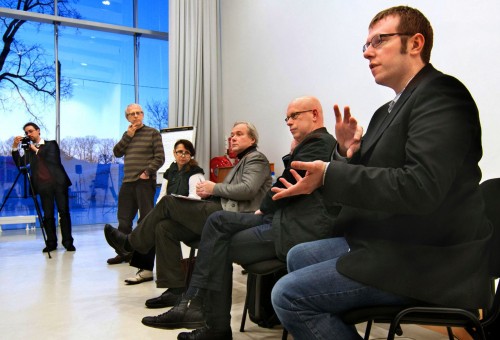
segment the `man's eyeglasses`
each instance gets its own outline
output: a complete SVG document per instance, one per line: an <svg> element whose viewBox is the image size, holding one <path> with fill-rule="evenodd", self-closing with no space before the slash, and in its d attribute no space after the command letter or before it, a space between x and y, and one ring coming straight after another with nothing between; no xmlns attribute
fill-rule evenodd
<svg viewBox="0 0 500 340"><path fill-rule="evenodd" d="M175 151L175 154L180 157L190 157L191 155L189 151Z"/></svg>
<svg viewBox="0 0 500 340"><path fill-rule="evenodd" d="M127 113L127 116L139 116L144 113L142 112L144 111L136 111L138 112L133 112Z"/></svg>
<svg viewBox="0 0 500 340"><path fill-rule="evenodd" d="M385 40L384 39L385 37L396 36L410 36L414 34L406 33L388 33L386 34L379 34L372 37L371 41L363 45L363 53L367 50L370 45L375 48L379 47Z"/></svg>
<svg viewBox="0 0 500 340"><path fill-rule="evenodd" d="M298 116L303 113L307 112L314 111L312 108L311 110L307 110L295 112L291 113L290 115L285 118L285 122L288 122L290 119L293 120L297 119Z"/></svg>

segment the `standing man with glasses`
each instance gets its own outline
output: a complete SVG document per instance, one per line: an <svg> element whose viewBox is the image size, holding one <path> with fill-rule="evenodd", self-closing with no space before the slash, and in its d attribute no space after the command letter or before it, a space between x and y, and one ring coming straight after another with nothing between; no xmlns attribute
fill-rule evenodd
<svg viewBox="0 0 500 340"><path fill-rule="evenodd" d="M275 200L311 193L321 188L324 200L341 204L342 208L334 227L343 231L344 236L301 244L291 249L287 259L289 273L277 282L272 292L272 301L279 318L295 339L361 339L355 327L342 322L342 314L350 310L369 306L430 304L474 310L490 306L491 292L488 271L489 245L493 230L484 213L484 203L479 186L481 172L478 163L482 156L481 129L478 110L470 93L460 81L437 70L429 63L433 41L433 30L427 18L417 9L399 5L380 12L371 21L363 52L376 83L393 89L396 95L393 101L383 105L374 113L365 136L361 139L362 131L346 106L343 118L338 106L334 106L338 146L335 157L329 162L293 162L292 168L306 172L305 177L295 173L296 184L283 181L286 188L273 188Z"/></svg>
<svg viewBox="0 0 500 340"><path fill-rule="evenodd" d="M118 197L118 229L125 234L129 234L132 230L133 221L139 210L139 218L138 223L154 208L154 198L156 191L156 172L162 166L165 161L165 156L161 136L158 130L144 125L144 113L140 105L134 103L127 106L125 113L126 119L131 123L119 142L114 146L113 151L115 157L124 157L124 175L123 180ZM107 260L107 264L118 264L130 260L130 254L118 254L114 257ZM152 272L141 274L152 278Z"/></svg>

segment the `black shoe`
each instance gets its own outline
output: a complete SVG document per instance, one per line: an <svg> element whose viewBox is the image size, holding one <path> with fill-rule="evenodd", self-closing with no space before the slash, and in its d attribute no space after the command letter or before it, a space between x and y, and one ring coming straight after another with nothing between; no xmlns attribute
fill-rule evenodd
<svg viewBox="0 0 500 340"><path fill-rule="evenodd" d="M147 326L158 328L171 329L184 328L191 329L203 327L205 326L205 319L203 313L203 307L201 302L197 299L189 300L182 298L179 303L167 312L156 316L150 316L142 318L142 323Z"/></svg>
<svg viewBox="0 0 500 340"><path fill-rule="evenodd" d="M163 308L168 307L175 306L182 296L182 294L176 294L172 293L170 289L168 290L167 290L158 297L149 299L145 302L146 307L154 309L157 308Z"/></svg>
<svg viewBox="0 0 500 340"><path fill-rule="evenodd" d="M123 257L119 255L116 255L115 257L107 259L107 263L111 265L120 264L124 262L127 262L127 260Z"/></svg>
<svg viewBox="0 0 500 340"><path fill-rule="evenodd" d="M204 328L197 329L191 332L183 332L178 335L177 339L180 340L232 340L232 332L230 328L226 330L221 330L213 329L207 326L203 327Z"/></svg>
<svg viewBox="0 0 500 340"><path fill-rule="evenodd" d="M57 245L48 245L41 251L44 253L51 252L57 249Z"/></svg>
<svg viewBox="0 0 500 340"><path fill-rule="evenodd" d="M130 255L130 252L125 249L126 239L127 241L127 235L124 234L117 229L108 224L106 224L104 228L104 232L107 243L122 257L125 258Z"/></svg>
<svg viewBox="0 0 500 340"><path fill-rule="evenodd" d="M66 247L65 247L67 251L73 252L76 251L76 247L75 249L74 245L70 245Z"/></svg>

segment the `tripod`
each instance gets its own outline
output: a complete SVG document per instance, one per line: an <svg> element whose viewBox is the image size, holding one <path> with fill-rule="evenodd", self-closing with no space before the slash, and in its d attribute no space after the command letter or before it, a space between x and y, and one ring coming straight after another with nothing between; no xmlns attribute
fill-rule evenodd
<svg viewBox="0 0 500 340"><path fill-rule="evenodd" d="M26 182L29 186L29 195L32 197L37 215L39 220L43 238L45 243L47 243L47 238L46 238L44 221L42 217L41 210L34 189L29 171L28 166L18 166L19 171L12 185L4 199L4 200L0 208L0 212L1 212L16 184L22 173L24 176L24 198L28 197ZM51 258L50 250L49 252L47 252L49 258Z"/></svg>

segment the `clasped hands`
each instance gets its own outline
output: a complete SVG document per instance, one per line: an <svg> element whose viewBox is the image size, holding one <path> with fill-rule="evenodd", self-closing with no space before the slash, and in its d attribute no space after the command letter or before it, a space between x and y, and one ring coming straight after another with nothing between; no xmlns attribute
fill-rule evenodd
<svg viewBox="0 0 500 340"><path fill-rule="evenodd" d="M326 162L318 160L311 162L307 162L295 161L291 163L292 168L290 172L296 180L296 184L292 184L283 178L278 179L284 184L285 188L273 187L271 190L275 193L272 200L277 200L286 197L303 194L309 194L318 188L323 185L323 178L326 168ZM338 145L338 151L341 156L351 158L360 148L363 131L362 127L358 125L357 120L351 116L349 106L344 107L344 113L343 117L337 104L334 104L334 110L336 123L335 126L335 132ZM293 169L302 170L306 170L306 174L302 177Z"/></svg>

